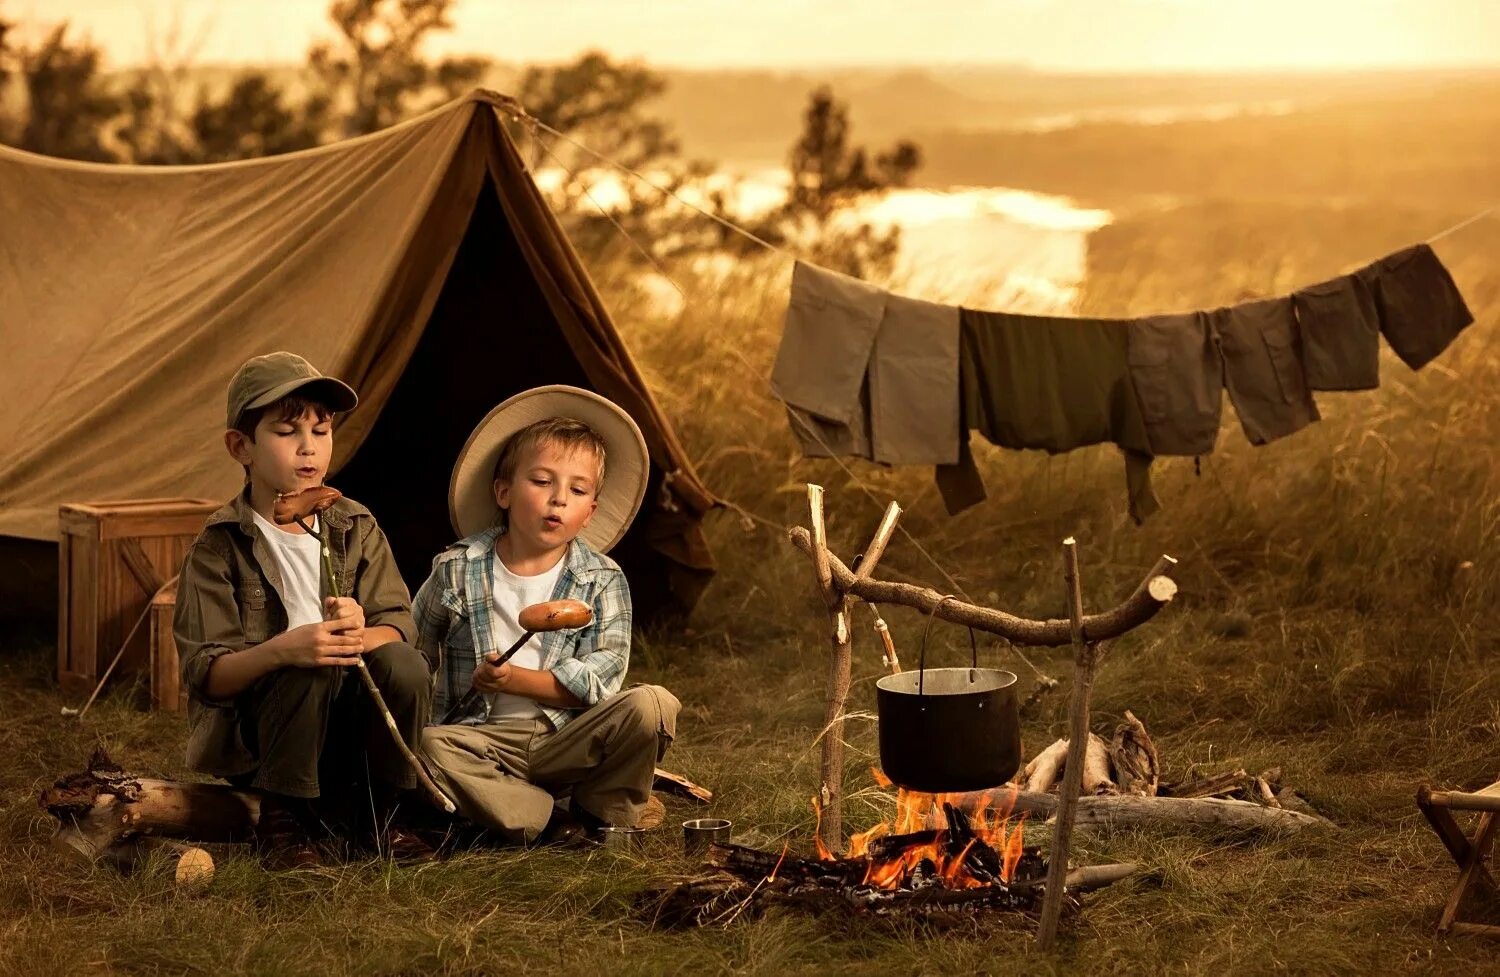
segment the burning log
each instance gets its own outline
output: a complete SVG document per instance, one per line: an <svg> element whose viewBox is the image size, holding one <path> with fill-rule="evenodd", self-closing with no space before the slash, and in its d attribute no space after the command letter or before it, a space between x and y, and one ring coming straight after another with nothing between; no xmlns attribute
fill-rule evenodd
<svg viewBox="0 0 1500 977"><path fill-rule="evenodd" d="M1124 713L1125 721L1118 726L1110 746L1110 757L1121 793L1154 796L1158 791L1160 762L1158 753L1142 722L1130 711Z"/></svg>

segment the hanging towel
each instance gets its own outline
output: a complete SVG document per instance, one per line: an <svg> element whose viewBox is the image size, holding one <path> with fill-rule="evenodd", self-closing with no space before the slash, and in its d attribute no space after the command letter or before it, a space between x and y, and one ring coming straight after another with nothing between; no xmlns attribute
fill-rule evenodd
<svg viewBox="0 0 1500 977"><path fill-rule="evenodd" d="M1125 452L1128 496L1131 514L1141 520L1160 508L1149 481L1151 457L1146 428L1131 381L1127 358L1127 327L1125 322L1021 315L964 309L961 314L960 389L964 424L1003 448L1044 450L1054 454L1109 441ZM947 502L954 484L967 484L957 476L968 474L962 465L937 473Z"/></svg>
<svg viewBox="0 0 1500 977"><path fill-rule="evenodd" d="M1207 312L1154 316L1130 321L1126 327L1129 373L1139 401L1152 454L1198 456L1210 453L1216 441L1222 408L1223 360L1211 331Z"/></svg>
<svg viewBox="0 0 1500 977"><path fill-rule="evenodd" d="M771 378L772 391L787 405L791 427L806 457L855 455L889 465L929 465L954 463L959 459L958 388L959 313L956 308L890 294L856 279L800 262L796 264L783 337Z"/></svg>
<svg viewBox="0 0 1500 977"><path fill-rule="evenodd" d="M1355 273L1374 296L1381 332L1394 352L1413 370L1419 369L1445 350L1457 335L1474 320L1448 271L1428 244L1420 244L1402 250L1381 259Z"/></svg>
<svg viewBox="0 0 1500 977"><path fill-rule="evenodd" d="M1364 281L1353 275L1345 275L1304 288L1291 296L1299 325L1306 386L1313 391L1354 391L1374 389L1379 386L1379 320L1374 299Z"/></svg>
<svg viewBox="0 0 1500 977"><path fill-rule="evenodd" d="M1252 444L1261 445L1291 434L1321 418L1304 379L1296 319L1290 298L1279 298L1245 303L1209 313L1209 323L1223 356L1225 383L1245 434Z"/></svg>

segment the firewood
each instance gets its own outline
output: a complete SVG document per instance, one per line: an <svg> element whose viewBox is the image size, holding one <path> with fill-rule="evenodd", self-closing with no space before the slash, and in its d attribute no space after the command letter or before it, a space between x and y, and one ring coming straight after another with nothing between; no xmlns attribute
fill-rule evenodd
<svg viewBox="0 0 1500 977"><path fill-rule="evenodd" d="M1244 770L1239 768L1235 771L1176 785L1172 789L1170 796L1181 799L1212 797L1233 793L1251 784L1252 777Z"/></svg>
<svg viewBox="0 0 1500 977"><path fill-rule="evenodd" d="M1294 810L1286 801L1289 791L1282 794L1283 809L1269 808L1260 803L1212 798L1144 797L1134 795L1086 796L1079 799L1076 822L1078 826L1116 826L1161 824L1227 828L1246 831L1269 831L1332 827L1332 823L1310 810ZM954 806L968 813L976 811L982 802L991 813L1009 809L1013 818L1021 814L1050 818L1056 811L1059 799L1053 794L1004 788L950 795L947 799Z"/></svg>
<svg viewBox="0 0 1500 977"><path fill-rule="evenodd" d="M712 802L714 795L712 790L701 786L680 775L656 767L653 777L653 790L685 798L701 805L706 805Z"/></svg>
<svg viewBox="0 0 1500 977"><path fill-rule="evenodd" d="M1065 739L1058 739L1034 758L1026 767L1026 791L1039 793L1048 791L1057 781L1067 757L1069 742Z"/></svg>
<svg viewBox="0 0 1500 977"><path fill-rule="evenodd" d="M1154 797L1158 791L1160 762L1158 753L1142 722L1128 709L1124 715L1125 721L1117 726L1110 748L1110 755L1117 783L1122 793Z"/></svg>
<svg viewBox="0 0 1500 977"><path fill-rule="evenodd" d="M88 771L63 777L40 795L39 805L74 830L58 841L86 858L95 859L121 840L140 835L153 835L195 841L248 841L259 816L259 796L223 785L177 782L137 777L125 772L100 751L91 758Z"/></svg>
<svg viewBox="0 0 1500 977"><path fill-rule="evenodd" d="M1092 795L1110 795L1119 793L1118 788L1110 776L1110 769L1108 748L1099 736L1090 731L1086 748L1082 784L1082 793Z"/></svg>
<svg viewBox="0 0 1500 977"><path fill-rule="evenodd" d="M1266 805L1275 808L1280 808L1281 805L1270 785L1263 777L1257 777L1255 780L1259 795Z"/></svg>

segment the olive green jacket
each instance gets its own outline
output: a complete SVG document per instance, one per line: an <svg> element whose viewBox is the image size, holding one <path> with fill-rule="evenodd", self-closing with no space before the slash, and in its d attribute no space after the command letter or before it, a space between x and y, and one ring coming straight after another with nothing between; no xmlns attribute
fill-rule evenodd
<svg viewBox="0 0 1500 977"><path fill-rule="evenodd" d="M240 700L213 700L205 693L208 674L214 658L255 646L286 630L288 619L282 600L283 582L267 544L256 528L245 492L212 514L185 557L178 586L174 625L182 681L189 694L187 761L193 769L221 777L252 771L258 763L241 738ZM345 497L321 515L320 521L340 595L353 597L365 611L366 627L391 626L410 643L416 636L409 593L399 573L385 536L368 509Z"/></svg>

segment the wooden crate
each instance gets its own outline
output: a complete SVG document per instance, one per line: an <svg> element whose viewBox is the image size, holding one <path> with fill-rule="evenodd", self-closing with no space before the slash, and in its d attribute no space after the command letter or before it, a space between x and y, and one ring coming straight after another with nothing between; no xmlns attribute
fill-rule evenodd
<svg viewBox="0 0 1500 977"><path fill-rule="evenodd" d="M151 600L149 624L150 662L150 697L152 710L175 712L185 711L187 703L186 689L181 685L178 654L173 631L173 622L178 584L174 581L165 586Z"/></svg>
<svg viewBox="0 0 1500 977"><path fill-rule="evenodd" d="M220 503L201 499L146 499L62 505L60 509L59 576L58 678L65 693L89 694L162 585L178 573L186 550ZM131 676L147 672L151 661L148 626L138 628L115 671L115 676Z"/></svg>

